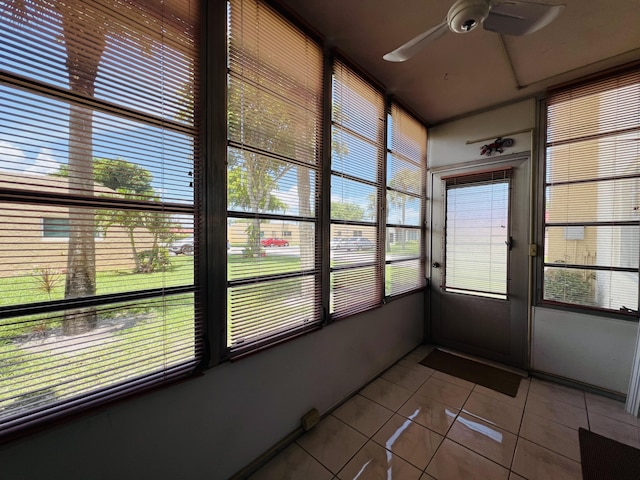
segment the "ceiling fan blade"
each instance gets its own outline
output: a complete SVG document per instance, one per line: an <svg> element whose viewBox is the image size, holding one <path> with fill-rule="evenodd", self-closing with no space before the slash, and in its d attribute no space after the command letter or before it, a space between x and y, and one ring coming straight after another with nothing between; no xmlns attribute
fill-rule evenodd
<svg viewBox="0 0 640 480"><path fill-rule="evenodd" d="M546 26L554 20L560 13L563 9L565 5L549 5L537 3L514 1L509 0L492 5L488 15L483 24L484 29L498 33L517 36L530 34Z"/></svg>
<svg viewBox="0 0 640 480"><path fill-rule="evenodd" d="M430 42L435 40L445 34L449 29L446 20L441 23L421 34L389 53L383 56L384 60L392 62L402 62L410 58Z"/></svg>

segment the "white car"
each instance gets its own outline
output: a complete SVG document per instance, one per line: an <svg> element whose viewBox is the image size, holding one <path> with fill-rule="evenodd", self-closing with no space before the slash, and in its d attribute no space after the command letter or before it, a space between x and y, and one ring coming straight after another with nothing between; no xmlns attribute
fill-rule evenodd
<svg viewBox="0 0 640 480"><path fill-rule="evenodd" d="M177 240L169 246L169 251L177 255L180 254L193 255L194 249L194 237L192 236L181 239Z"/></svg>

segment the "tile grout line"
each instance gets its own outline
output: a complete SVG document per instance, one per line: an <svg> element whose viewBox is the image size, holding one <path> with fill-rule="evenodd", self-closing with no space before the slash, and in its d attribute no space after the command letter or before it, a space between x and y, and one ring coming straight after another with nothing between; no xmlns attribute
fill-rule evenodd
<svg viewBox="0 0 640 480"><path fill-rule="evenodd" d="M364 443L340 468L337 473L333 473L328 467L321 462L319 462L321 465L334 475L334 478L338 478L338 475L369 442L372 442L416 468L418 470L424 472L406 459L382 446L373 440L373 438L395 415L399 415L405 418L404 416L399 414L398 412L427 380L432 376L433 371L413 392L397 409L393 410L382 404L377 401L363 395L363 397L384 408L392 412L391 417L380 426L372 435L368 436L364 434L344 421L332 414L329 416L332 416L350 428L366 437L366 441ZM412 390L387 379L384 379L388 382L410 391ZM390 367L387 371L394 367L406 357L404 357ZM384 373L375 378L372 382L383 377ZM359 395L364 388L355 394ZM309 454L314 458L313 455Z"/></svg>
<svg viewBox="0 0 640 480"><path fill-rule="evenodd" d="M506 467L492 459L481 453L476 451L465 445L449 437L444 436L452 442L470 451L503 468L507 470L508 477L511 472L511 468L510 467L513 461L513 455L509 467ZM475 384L454 420L446 433L448 434L457 419L463 411L465 405L471 395L471 393L475 391L475 386L480 384ZM481 420L486 421L486 420L476 416L471 413L466 413ZM507 432L513 434L513 433L503 428ZM498 400L488 397L492 400ZM475 393L482 394L476 391ZM514 456L515 454L515 448L514 450Z"/></svg>
<svg viewBox="0 0 640 480"><path fill-rule="evenodd" d="M516 443L510 465L509 470L510 474L512 472L517 475L521 475L513 471L513 466L520 441L521 438L520 434L522 429L522 424L524 420L524 415L525 417L527 403L529 399L529 395L531 392L531 379L532 378L528 377L529 384L527 390L524 403L522 409L522 415L518 429Z"/></svg>
<svg viewBox="0 0 640 480"><path fill-rule="evenodd" d="M526 405L529 398L530 389L531 385L530 384L529 390L525 399L525 403L523 409L523 413L519 429L518 436L518 440L522 439L528 442L553 453L571 461L577 463L581 466L581 461L578 462L562 453L556 451L550 448L535 441L529 439L520 435L521 430L524 419ZM542 416L531 413L533 415L541 418L545 420L563 427L568 428L574 431L578 432L579 431L568 426ZM513 463L515 459L516 452L514 449L514 455L512 459L511 467L513 467ZM518 475L523 476L515 472L511 468L510 471ZM587 418L588 420L588 413ZM517 451L517 444L516 449Z"/></svg>

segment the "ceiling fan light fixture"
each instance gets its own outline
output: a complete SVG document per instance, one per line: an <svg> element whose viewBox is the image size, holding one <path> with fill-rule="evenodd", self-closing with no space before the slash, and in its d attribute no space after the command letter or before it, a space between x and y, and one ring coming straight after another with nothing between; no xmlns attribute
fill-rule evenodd
<svg viewBox="0 0 640 480"><path fill-rule="evenodd" d="M450 9L447 15L447 22L450 30L456 33L466 33L474 29L483 22L489 13L492 4L487 0L458 0Z"/></svg>

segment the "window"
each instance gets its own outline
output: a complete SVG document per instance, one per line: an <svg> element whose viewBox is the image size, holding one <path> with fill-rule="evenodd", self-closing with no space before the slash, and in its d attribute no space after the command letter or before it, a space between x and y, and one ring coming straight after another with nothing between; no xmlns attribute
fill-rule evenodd
<svg viewBox="0 0 640 480"><path fill-rule="evenodd" d="M546 110L545 175L544 271L542 294L543 301L617 311L638 308L638 240L640 233L639 196L640 175L638 146L640 141L640 73L635 71L584 85L552 93L547 100Z"/></svg>
<svg viewBox="0 0 640 480"><path fill-rule="evenodd" d="M45 217L42 220L42 237L45 238L62 239L66 240L69 238L71 230L69 218ZM94 238L101 238L102 236L99 228L94 229Z"/></svg>
<svg viewBox="0 0 640 480"><path fill-rule="evenodd" d="M228 234L234 245L243 247L237 252L230 249L228 257L228 326L227 345L230 355L234 356L318 327L322 319L320 287L320 261L318 217L321 177L323 53L320 46L263 2L254 0L231 0L229 13L228 126ZM281 226L286 240L279 249L263 247L260 242L262 230L272 231L273 225Z"/></svg>
<svg viewBox="0 0 640 480"><path fill-rule="evenodd" d="M227 71L214 68L222 59L214 54L205 68L221 72L207 79L206 101L200 101L200 0L72 0L64 2L0 2L0 211L0 434L191 374L193 370L245 354L320 327L329 317L340 318L381 305L385 291L385 244L388 237L387 295L394 295L421 286L423 272L422 225L425 128L396 106L387 120L384 95L341 61L336 61L329 81L322 45L261 0L232 0L217 5L228 34L210 37L212 50L227 51ZM211 247L201 256L201 245L220 245L226 219L227 278L216 275L225 267L223 252ZM419 185L395 181L394 172L406 169L420 173ZM321 239L329 232L331 259L321 258ZM390 126L389 169L385 170L385 123ZM219 134L226 114L227 133ZM222 196L226 168L226 206ZM207 112L199 112L200 103L210 105ZM323 129L330 116L331 132ZM202 148L211 156L204 163Z"/></svg>
<svg viewBox="0 0 640 480"><path fill-rule="evenodd" d="M331 185L331 290L330 312L337 318L356 313L380 304L382 300L382 281L380 227L380 214L384 193L381 188L384 153L384 96L341 61L335 61L333 75ZM336 231L351 231L351 237L338 237Z"/></svg>
<svg viewBox="0 0 640 480"><path fill-rule="evenodd" d="M42 219L42 236L46 238L68 238L70 234L70 226L68 218L50 218L46 217Z"/></svg>
<svg viewBox="0 0 640 480"><path fill-rule="evenodd" d="M0 188L0 378L0 428L3 433L51 417L191 373L201 358L201 322L194 298L198 289L193 256L170 256L168 248L177 237L175 231L199 231L194 222L198 208L193 185L199 178L198 122L194 105L198 105L198 1L174 0L149 8L149 3L126 0L85 0L61 2L5 2L0 8ZM41 237L66 238L66 242L43 242ZM96 231L101 231L101 242L95 242Z"/></svg>
<svg viewBox="0 0 640 480"><path fill-rule="evenodd" d="M508 294L508 253L510 241L509 204L511 170L500 170L442 177L446 187L445 260L445 289L450 292L502 299L506 299Z"/></svg>
<svg viewBox="0 0 640 480"><path fill-rule="evenodd" d="M389 296L400 294L422 287L425 283L424 261L422 235L424 195L425 188L427 135L426 128L393 102L388 118L388 139L386 173L387 227L385 294Z"/></svg>

